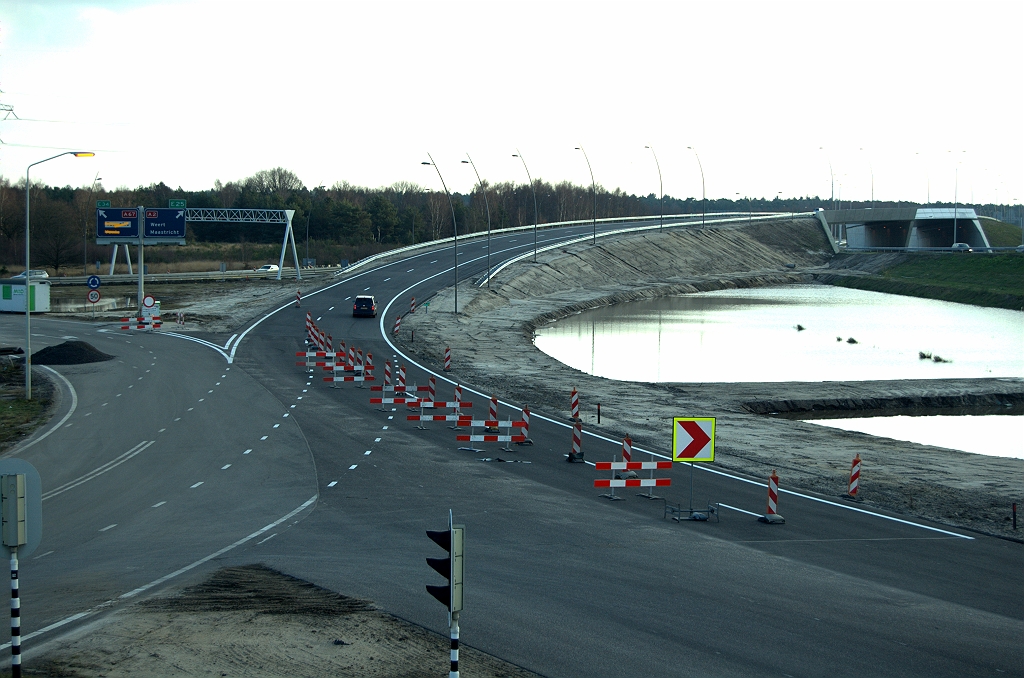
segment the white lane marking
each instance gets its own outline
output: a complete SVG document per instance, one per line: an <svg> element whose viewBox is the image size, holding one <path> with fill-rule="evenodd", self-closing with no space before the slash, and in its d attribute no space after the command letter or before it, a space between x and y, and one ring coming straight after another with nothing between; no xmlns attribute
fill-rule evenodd
<svg viewBox="0 0 1024 678"><path fill-rule="evenodd" d="M152 505L152 508L157 508L167 503L166 501L161 501L156 504Z"/></svg>
<svg viewBox="0 0 1024 678"><path fill-rule="evenodd" d="M133 388L134 385L129 385L128 387L129 389Z"/></svg>
<svg viewBox="0 0 1024 678"><path fill-rule="evenodd" d="M719 506L739 512L756 517L761 517L762 514L760 514L742 509L725 504L719 502Z"/></svg>
<svg viewBox="0 0 1024 678"><path fill-rule="evenodd" d="M333 306L332 306L327 310L332 311L333 311L335 307Z"/></svg>
<svg viewBox="0 0 1024 678"><path fill-rule="evenodd" d="M367 450L364 454L364 456L370 455L372 451L371 450Z"/></svg>
<svg viewBox="0 0 1024 678"><path fill-rule="evenodd" d="M74 421L70 423L66 424L64 428L67 428L73 426Z"/></svg>
<svg viewBox="0 0 1024 678"><path fill-rule="evenodd" d="M287 418L289 415L289 413L286 413L282 416L285 418ZM275 429L277 426L279 425L275 425ZM294 406L295 405L291 406L294 407Z"/></svg>
<svg viewBox="0 0 1024 678"><path fill-rule="evenodd" d="M437 262L437 260L434 260L428 263L433 264Z"/></svg>
<svg viewBox="0 0 1024 678"><path fill-rule="evenodd" d="M385 282L389 281L392 279L389 277L387 278L386 278L382 281Z"/></svg>
<svg viewBox="0 0 1024 678"><path fill-rule="evenodd" d="M311 382L307 382L306 385L307 386L311 385ZM305 392L306 392L306 390L302 391Z"/></svg>
<svg viewBox="0 0 1024 678"><path fill-rule="evenodd" d="M294 404L290 405L290 409L294 409L296 406L297 405ZM288 414L284 415L287 416L287 415Z"/></svg>
<svg viewBox="0 0 1024 678"><path fill-rule="evenodd" d="M252 451L252 449L250 448L248 449L247 449L242 453L246 455L251 453Z"/></svg>
<svg viewBox="0 0 1024 678"><path fill-rule="evenodd" d="M302 396L298 396L297 399L298 400L302 400L303 397Z"/></svg>
<svg viewBox="0 0 1024 678"><path fill-rule="evenodd" d="M269 536L258 542L257 541L257 545L263 544L265 542L277 536L277 532Z"/></svg>
<svg viewBox="0 0 1024 678"><path fill-rule="evenodd" d="M33 557L33 560L36 560L42 558L55 552L55 551L51 550L39 555Z"/></svg>
<svg viewBox="0 0 1024 678"><path fill-rule="evenodd" d="M108 405L108 403L102 403L101 407L104 407Z"/></svg>
<svg viewBox="0 0 1024 678"><path fill-rule="evenodd" d="M307 393L308 391L308 389L303 389L302 391L303 393ZM309 385L308 383L307 385Z"/></svg>
<svg viewBox="0 0 1024 678"><path fill-rule="evenodd" d="M138 444L123 454L108 462L79 477L43 494L42 498L43 501L67 491L103 474L137 455L152 445L156 441L143 441Z"/></svg>
<svg viewBox="0 0 1024 678"><path fill-rule="evenodd" d="M208 390L208 394L212 394L213 392L213 390Z"/></svg>
<svg viewBox="0 0 1024 678"><path fill-rule="evenodd" d="M116 527L117 524L112 524L98 530L100 532L104 532Z"/></svg>
<svg viewBox="0 0 1024 678"><path fill-rule="evenodd" d="M365 290L363 291L368 291L372 288L368 287L363 289Z"/></svg>
<svg viewBox="0 0 1024 678"><path fill-rule="evenodd" d="M190 489L194 489L198 487L203 484L204 484L204 481L200 481L190 486Z"/></svg>
<svg viewBox="0 0 1024 678"><path fill-rule="evenodd" d="M87 413L82 416L85 417L91 416L92 413L90 412L91 413Z"/></svg>
<svg viewBox="0 0 1024 678"><path fill-rule="evenodd" d="M179 416L178 418L176 418L172 421L180 421L181 418Z"/></svg>
<svg viewBox="0 0 1024 678"><path fill-rule="evenodd" d="M348 296L343 300L347 300L346 301L352 298L350 297L352 296Z"/></svg>
<svg viewBox="0 0 1024 678"><path fill-rule="evenodd" d="M149 373L152 371L147 369L147 370L144 372Z"/></svg>
<svg viewBox="0 0 1024 678"><path fill-rule="evenodd" d="M221 378L223 378L221 379L226 378L226 373L224 376L223 374Z"/></svg>
<svg viewBox="0 0 1024 678"><path fill-rule="evenodd" d="M382 430L388 430L388 426L386 425L382 427Z"/></svg>
<svg viewBox="0 0 1024 678"><path fill-rule="evenodd" d="M230 463L221 467L221 470L225 470L229 468L231 465Z"/></svg>
<svg viewBox="0 0 1024 678"><path fill-rule="evenodd" d="M205 400L205 398L202 398L197 401L199 402L204 402Z"/></svg>
<svg viewBox="0 0 1024 678"><path fill-rule="evenodd" d="M376 439L375 437L375 442L379 442L383 439L379 437L377 437Z"/></svg>
<svg viewBox="0 0 1024 678"><path fill-rule="evenodd" d="M318 322L322 319L322 316L318 316L316 319L317 323Z"/></svg>
<svg viewBox="0 0 1024 678"><path fill-rule="evenodd" d="M189 412L190 412L194 410L194 407L191 407L186 410Z"/></svg>
<svg viewBox="0 0 1024 678"><path fill-rule="evenodd" d="M137 380L141 380L144 378L140 376L140 377L137 378Z"/></svg>
<svg viewBox="0 0 1024 678"><path fill-rule="evenodd" d="M407 273L412 272L416 269L409 269L405 272Z"/></svg>
<svg viewBox="0 0 1024 678"><path fill-rule="evenodd" d="M350 464L349 470L354 470L356 467L357 469L357 464L352 464L351 466Z"/></svg>
<svg viewBox="0 0 1024 678"><path fill-rule="evenodd" d="M393 420L393 415L389 415L388 418L388 420Z"/></svg>
<svg viewBox="0 0 1024 678"><path fill-rule="evenodd" d="M215 386L217 386L221 385L221 382L217 382L216 381Z"/></svg>
<svg viewBox="0 0 1024 678"><path fill-rule="evenodd" d="M261 437L260 440L263 441L267 440L269 436L265 435Z"/></svg>
<svg viewBox="0 0 1024 678"><path fill-rule="evenodd" d="M336 485L337 485L337 481L331 481L327 486L328 488L333 487Z"/></svg>
<svg viewBox="0 0 1024 678"><path fill-rule="evenodd" d="M162 433L162 432L166 431L166 428L162 428L158 430L158 433Z"/></svg>
<svg viewBox="0 0 1024 678"><path fill-rule="evenodd" d="M274 424L273 427L274 429L279 428L280 424Z"/></svg>

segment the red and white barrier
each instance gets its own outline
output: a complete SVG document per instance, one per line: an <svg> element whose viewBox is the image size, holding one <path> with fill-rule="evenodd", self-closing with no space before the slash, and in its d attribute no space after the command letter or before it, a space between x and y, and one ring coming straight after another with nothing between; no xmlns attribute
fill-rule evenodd
<svg viewBox="0 0 1024 678"><path fill-rule="evenodd" d="M571 463L582 463L584 460L581 448L582 440L582 429L581 422L577 420L573 428L572 449L571 453L567 457L567 461Z"/></svg>
<svg viewBox="0 0 1024 678"><path fill-rule="evenodd" d="M608 488L627 487L671 486L671 479L665 478L663 479L600 479L594 480L594 488L604 487Z"/></svg>
<svg viewBox="0 0 1024 678"><path fill-rule="evenodd" d="M121 325L120 329L125 330L134 329L138 330L161 329L162 325L160 316L155 315L150 317L145 316L141 317L121 318L121 322L126 324Z"/></svg>
<svg viewBox="0 0 1024 678"><path fill-rule="evenodd" d="M851 465L850 478L849 477L848 496L855 499L859 489L859 479L861 467L861 459L858 452Z"/></svg>
<svg viewBox="0 0 1024 678"><path fill-rule="evenodd" d="M397 335L399 333L401 324L401 315L396 316L396 317L393 329L393 334Z"/></svg>
<svg viewBox="0 0 1024 678"><path fill-rule="evenodd" d="M410 303L410 308L409 313L414 313L416 309L416 301L415 297L412 297Z"/></svg>
<svg viewBox="0 0 1024 678"><path fill-rule="evenodd" d="M385 363L383 390L389 390L392 384L391 371L391 364L390 360L386 360Z"/></svg>
<svg viewBox="0 0 1024 678"><path fill-rule="evenodd" d="M571 419L574 421L581 421L580 417L579 396L577 391L574 387L571 394Z"/></svg>
<svg viewBox="0 0 1024 678"><path fill-rule="evenodd" d="M638 470L661 469L671 469L674 463L669 461L633 462L627 462L595 462L595 470Z"/></svg>
<svg viewBox="0 0 1024 678"><path fill-rule="evenodd" d="M420 404L421 399L414 397L394 396L396 397L370 398L370 404Z"/></svg>
<svg viewBox="0 0 1024 678"><path fill-rule="evenodd" d="M778 513L778 483L779 479L776 470L773 469L768 480L768 494L766 511L765 515L758 518L759 521L771 524L781 524L785 523L785 519Z"/></svg>
<svg viewBox="0 0 1024 678"><path fill-rule="evenodd" d="M444 371L451 371L451 351L450 347L446 347L444 357Z"/></svg>

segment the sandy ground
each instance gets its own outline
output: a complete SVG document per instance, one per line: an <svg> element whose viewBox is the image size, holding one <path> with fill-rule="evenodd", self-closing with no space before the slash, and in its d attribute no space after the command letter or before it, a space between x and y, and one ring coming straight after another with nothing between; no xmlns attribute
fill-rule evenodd
<svg viewBox="0 0 1024 678"><path fill-rule="evenodd" d="M763 479L776 468L785 486L839 498L845 493L851 461L857 453L864 459L859 492L865 506L878 506L914 516L1012 538L1010 506L1022 496L1024 460L984 456L838 430L766 415L806 410L860 410L908 414L967 406L1012 407L1018 412L1024 404L1024 379L907 380L848 382L701 384L638 384L595 377L569 367L540 352L532 343L533 328L588 308L637 299L715 289L813 282L816 275L827 273L829 258L815 223L806 221L751 229L739 227L658 234L551 252L499 276L488 290L467 282L460 286L458 321L454 315L451 289L432 299L428 314L419 311L403 319L399 342L438 370L442 365L444 347L452 346L455 379L479 386L505 399L568 418L571 389L578 388L585 427L616 439L629 434L637 446L669 454L672 416L717 416L716 466ZM596 405L602 402L602 424L596 426Z"/></svg>
<svg viewBox="0 0 1024 678"><path fill-rule="evenodd" d="M381 611L366 601L349 598L257 565L218 570L205 581L166 596L148 599L102 618L71 636L47 644L26 659L24 675L74 677L111 677L156 678L166 676L199 676L324 678L338 676L424 678L446 675L449 664L449 639ZM466 646L460 646L460 668L463 675L490 678L527 678L537 675Z"/></svg>

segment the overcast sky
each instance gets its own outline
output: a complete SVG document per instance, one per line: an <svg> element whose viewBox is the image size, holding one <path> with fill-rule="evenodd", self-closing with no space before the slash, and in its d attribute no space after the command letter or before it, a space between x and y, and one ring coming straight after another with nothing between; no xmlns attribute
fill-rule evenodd
<svg viewBox="0 0 1024 678"><path fill-rule="evenodd" d="M873 171L875 199L926 201L953 200L955 176L960 200L1009 202L1024 199L1022 110L1024 2L1009 2L520 2L341 2L4 0L0 10L0 102L13 106L19 120L0 121L0 174L16 181L28 164L67 149L96 150L95 159L61 158L33 168L32 176L51 184L89 185L98 173L107 189L160 182L197 191L280 165L295 172L309 186L343 181L373 187L404 181L440 189L434 169L420 164L431 152L451 190L470 191L476 178L461 161L469 151L484 180L526 182L525 171L513 154L520 148L534 178L590 184L583 145L599 185L641 194L658 193L658 174L649 144L660 159L665 194L701 196L700 154L708 197L830 195L832 188L845 199L870 200Z"/></svg>

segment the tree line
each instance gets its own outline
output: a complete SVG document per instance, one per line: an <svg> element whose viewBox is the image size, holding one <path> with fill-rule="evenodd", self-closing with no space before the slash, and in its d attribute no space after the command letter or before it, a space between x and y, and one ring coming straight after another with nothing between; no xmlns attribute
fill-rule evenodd
<svg viewBox="0 0 1024 678"><path fill-rule="evenodd" d="M216 181L211 189L196 191L173 189L162 182L144 187L108 190L99 185L78 188L31 185L32 260L57 272L74 267L105 251L94 245L96 200L109 200L114 207L166 207L169 199L184 199L191 208L295 209L293 224L298 242L308 237L309 242L347 246L355 251L378 250L452 236L452 209L445 194L406 181L374 189L339 182L331 186L306 187L294 173L279 166L227 184ZM537 180L530 184L486 183L469 194L453 193L451 198L460 234L479 232L488 228L483 191L487 194L492 229L522 226L534 223L534 190L539 224L594 218L594 194L591 187L562 182L555 184ZM831 206L827 197L719 199L681 198L665 195L664 214L693 214L729 211L806 211ZM0 265L17 265L24 261L24 179L16 185L0 178ZM199 222L188 224L187 241L194 243L280 243L281 225ZM596 218L658 215L663 210L657 194L636 195L596 186ZM911 207L917 204L875 201L875 207ZM844 207L866 207L866 203L844 203Z"/></svg>

